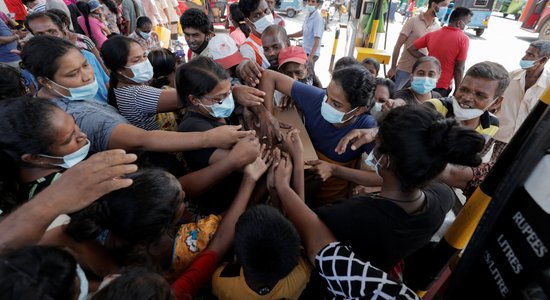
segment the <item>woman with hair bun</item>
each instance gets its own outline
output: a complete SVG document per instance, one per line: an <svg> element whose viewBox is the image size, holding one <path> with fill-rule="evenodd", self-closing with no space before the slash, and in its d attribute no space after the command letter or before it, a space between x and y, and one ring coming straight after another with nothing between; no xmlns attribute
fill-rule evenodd
<svg viewBox="0 0 550 300"><path fill-rule="evenodd" d="M445 184L433 181L444 169L448 163L470 166L478 166L481 162L480 152L484 145L484 138L474 130L462 127L453 119L445 119L436 111L423 106L412 105L399 107L390 111L383 120L376 138L376 145L365 162L382 178L381 192L358 196L319 208L315 212L341 242L352 246L357 255L385 271L391 270L400 260L407 257L428 243L433 235L442 224L456 197L452 189ZM368 176L364 171L348 169L348 173L355 172L355 177Z"/></svg>

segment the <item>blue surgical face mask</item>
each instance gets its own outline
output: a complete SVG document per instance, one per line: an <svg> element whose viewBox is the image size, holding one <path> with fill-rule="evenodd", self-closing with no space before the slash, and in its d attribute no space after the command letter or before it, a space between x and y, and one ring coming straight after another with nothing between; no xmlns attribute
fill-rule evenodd
<svg viewBox="0 0 550 300"><path fill-rule="evenodd" d="M150 36L150 33L148 33L140 31L139 34L140 32L141 37L145 39L146 40L148 40Z"/></svg>
<svg viewBox="0 0 550 300"><path fill-rule="evenodd" d="M377 175L380 176L379 171L379 167L381 159L381 156L378 160L374 155L374 148L369 154L365 161L364 161L367 166L376 172Z"/></svg>
<svg viewBox="0 0 550 300"><path fill-rule="evenodd" d="M332 124L339 124L344 123L348 121L354 117L353 115L351 116L345 120L343 120L344 116L348 113L350 113L354 111L357 107L346 113L340 111L336 109L327 103L328 96L325 96L322 103L321 110L321 114L324 119L328 122Z"/></svg>
<svg viewBox="0 0 550 300"><path fill-rule="evenodd" d="M527 69L532 68L535 64L536 61L526 60L522 60L524 59L520 60L520 67L523 69Z"/></svg>
<svg viewBox="0 0 550 300"><path fill-rule="evenodd" d="M129 68L133 73L134 77L130 78L124 75L123 76L131 80L136 83L144 83L152 79L154 72L153 68L149 60L145 59L144 61L125 68Z"/></svg>
<svg viewBox="0 0 550 300"><path fill-rule="evenodd" d="M270 13L259 19L253 23L256 31L260 34L262 34L265 29L271 25L275 24L274 23L273 15Z"/></svg>
<svg viewBox="0 0 550 300"><path fill-rule="evenodd" d="M90 147L90 142L87 138L86 143L83 147L76 151L70 154L60 157L46 155L40 154L40 156L48 158L51 158L63 160L64 163L60 164L51 164L53 165L68 169L85 159L88 154Z"/></svg>
<svg viewBox="0 0 550 300"><path fill-rule="evenodd" d="M312 5L306 5L306 11L309 13L311 13L315 11L316 9L316 7Z"/></svg>
<svg viewBox="0 0 550 300"><path fill-rule="evenodd" d="M442 20L445 16L447 12L448 8L446 7L438 7L438 11L436 12L436 16L434 16L438 19Z"/></svg>
<svg viewBox="0 0 550 300"><path fill-rule="evenodd" d="M413 77L412 81L411 82L411 87L413 91L419 94L426 94L433 90L436 86L437 80L433 78L427 77Z"/></svg>
<svg viewBox="0 0 550 300"><path fill-rule="evenodd" d="M52 80L48 79L51 83L56 85L69 91L69 95L67 96L54 89L52 89L55 93L64 98L71 100L90 100L94 99L97 93L98 89L98 84L94 77L93 82L83 86L75 88L68 88L57 83Z"/></svg>
<svg viewBox="0 0 550 300"><path fill-rule="evenodd" d="M88 298L89 284L86 276L80 265L77 264L76 271L78 277L80 282L80 291L79 295L77 299L80 300L85 300Z"/></svg>
<svg viewBox="0 0 550 300"><path fill-rule="evenodd" d="M221 103L217 103L209 106L201 104L202 106L206 108L210 108L210 109L209 113L215 118L225 118L229 117L232 113L235 107L234 100L231 92Z"/></svg>

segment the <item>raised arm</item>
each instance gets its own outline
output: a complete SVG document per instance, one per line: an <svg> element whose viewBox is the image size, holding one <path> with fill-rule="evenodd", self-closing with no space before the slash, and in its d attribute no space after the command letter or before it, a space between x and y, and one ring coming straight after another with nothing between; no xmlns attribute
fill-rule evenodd
<svg viewBox="0 0 550 300"><path fill-rule="evenodd" d="M254 135L254 131L240 131L241 126L222 126L203 132L174 132L157 130L153 131L147 131L128 124L119 124L114 129L109 139L108 146L109 149L121 148L127 150L142 150L162 152L173 152L202 149L205 148L221 148L225 149L230 148L242 138Z"/></svg>
<svg viewBox="0 0 550 300"><path fill-rule="evenodd" d="M182 105L177 95L176 89L172 88L168 88L170 89L165 89L161 92L158 103L157 108L157 112L159 113L168 112L172 112L182 108Z"/></svg>
<svg viewBox="0 0 550 300"><path fill-rule="evenodd" d="M345 167L319 160L307 162L308 165L313 166L313 171L317 173L321 177L322 181L325 181L331 177L335 177L343 179L363 186L371 187L382 186L382 178L374 172Z"/></svg>
<svg viewBox="0 0 550 300"><path fill-rule="evenodd" d="M200 195L235 171L239 170L248 164L253 162L259 155L260 147L258 140L253 137L247 137L238 142L230 151L220 149L216 150L212 156L210 165L204 168L186 175L179 178L179 181L183 189L189 197L195 197Z"/></svg>
<svg viewBox="0 0 550 300"><path fill-rule="evenodd" d="M304 243L308 257L313 264L315 263L315 257L324 246L337 240L328 228L310 208L306 205L289 185L292 172L292 165L291 160L288 156L284 157L276 164L275 171L275 187L285 212L298 231Z"/></svg>
<svg viewBox="0 0 550 300"><path fill-rule="evenodd" d="M264 100L264 104L269 111L273 113L273 99L274 91L277 90L283 93L283 94L291 96L291 91L295 80L283 74L270 70L263 70L262 77L258 88L264 92L265 92Z"/></svg>
<svg viewBox="0 0 550 300"><path fill-rule="evenodd" d="M196 294L198 290L208 282L219 263L220 259L227 251L231 246L234 238L235 230L235 225L239 217L245 210L253 190L257 181L267 169L270 163L270 153L265 151L262 157L245 167L243 179L238 193L220 223L216 233L206 249L197 258L192 264L171 286L174 291L177 299L190 299Z"/></svg>
<svg viewBox="0 0 550 300"><path fill-rule="evenodd" d="M0 253L6 252L37 243L53 220L61 214L68 214L84 208L100 197L112 191L132 185L132 180L119 178L125 175L137 171L137 166L132 163L138 158L133 154L127 154L122 150L111 150L98 153L68 170L55 182L5 218L0 224Z"/></svg>

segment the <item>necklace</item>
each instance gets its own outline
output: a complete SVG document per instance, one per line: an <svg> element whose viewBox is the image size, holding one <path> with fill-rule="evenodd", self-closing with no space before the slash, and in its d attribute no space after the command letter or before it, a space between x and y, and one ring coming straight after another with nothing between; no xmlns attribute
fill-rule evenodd
<svg viewBox="0 0 550 300"><path fill-rule="evenodd" d="M391 201L403 203L412 203L417 201L423 198L424 194L421 190L420 193L414 200L402 200L390 198L382 196L378 193L372 195L375 196L375 197Z"/></svg>

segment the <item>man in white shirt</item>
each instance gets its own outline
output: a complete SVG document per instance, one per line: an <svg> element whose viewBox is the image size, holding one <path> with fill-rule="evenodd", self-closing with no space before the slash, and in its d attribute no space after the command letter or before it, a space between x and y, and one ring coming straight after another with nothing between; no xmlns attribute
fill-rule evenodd
<svg viewBox="0 0 550 300"><path fill-rule="evenodd" d="M303 37L303 47L307 54L309 62L313 65L320 55L321 42L325 24L323 19L318 10L322 2L321 0L308 0L307 5L305 9L307 15L304 21L303 27L301 31L288 35L292 38L297 37Z"/></svg>
<svg viewBox="0 0 550 300"><path fill-rule="evenodd" d="M550 57L550 41L539 40L530 44L524 56L520 62L521 69L513 70L510 74L511 81L503 96L504 98L500 109L496 114L500 122L500 127L494 138L498 141L508 143L514 134L519 128L537 102L544 91L550 84L550 71L544 68Z"/></svg>

